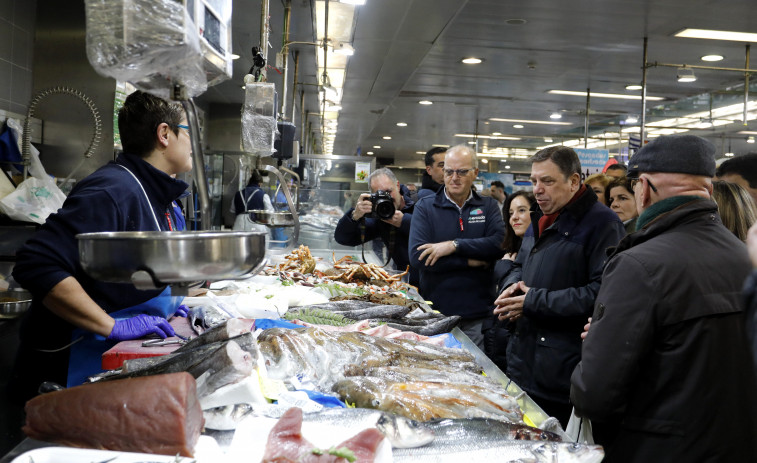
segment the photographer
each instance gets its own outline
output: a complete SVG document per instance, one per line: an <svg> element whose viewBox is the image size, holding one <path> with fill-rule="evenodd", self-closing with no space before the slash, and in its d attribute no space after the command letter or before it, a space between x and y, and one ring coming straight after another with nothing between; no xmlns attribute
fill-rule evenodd
<svg viewBox="0 0 757 463"><path fill-rule="evenodd" d="M408 249L408 240L412 213L414 205L405 186L401 185L393 173L387 167L375 171L370 175L368 181L372 194L362 193L357 201L356 206L347 211L338 224L335 231L335 240L340 244L348 246L356 246L379 237L387 247L397 270L405 271L409 264ZM418 272L411 269L409 276L409 283L418 286Z"/></svg>

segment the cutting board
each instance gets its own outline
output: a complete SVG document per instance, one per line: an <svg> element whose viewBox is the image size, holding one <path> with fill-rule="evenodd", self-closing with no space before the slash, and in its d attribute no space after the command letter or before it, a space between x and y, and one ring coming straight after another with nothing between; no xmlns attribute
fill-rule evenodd
<svg viewBox="0 0 757 463"><path fill-rule="evenodd" d="M181 344L172 344L160 346L143 347L142 344L146 339L138 339L136 340L122 341L111 348L102 355L101 367L105 370L111 370L120 368L125 360L150 357L160 356L168 354L179 348ZM176 333L190 339L196 337L197 335L192 328L188 318L182 317L174 317L169 321ZM254 330L254 319L244 319L250 322L250 330ZM168 340L180 338L174 337L168 338Z"/></svg>
<svg viewBox="0 0 757 463"><path fill-rule="evenodd" d="M140 358L160 356L168 354L180 347L180 344L171 344L162 346L144 347L141 345L146 339L138 339L120 342L107 351L102 356L102 361L101 365L104 370L111 370L120 368L125 360ZM191 327L188 318L182 317L174 317L169 321L176 333L186 337L196 337L197 335ZM166 338L169 339L180 339L176 337Z"/></svg>

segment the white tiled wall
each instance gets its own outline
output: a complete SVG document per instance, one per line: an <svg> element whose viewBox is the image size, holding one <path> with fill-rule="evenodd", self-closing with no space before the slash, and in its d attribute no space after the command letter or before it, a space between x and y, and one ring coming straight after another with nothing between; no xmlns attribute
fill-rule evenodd
<svg viewBox="0 0 757 463"><path fill-rule="evenodd" d="M19 114L25 114L32 95L32 71L34 32L37 0L0 0L0 110L8 111Z"/></svg>

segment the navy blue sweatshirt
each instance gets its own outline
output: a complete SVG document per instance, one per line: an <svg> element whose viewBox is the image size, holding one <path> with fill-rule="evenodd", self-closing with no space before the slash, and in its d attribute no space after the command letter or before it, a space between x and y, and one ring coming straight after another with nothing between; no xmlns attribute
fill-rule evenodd
<svg viewBox="0 0 757 463"><path fill-rule="evenodd" d="M49 216L46 222L18 252L13 278L33 294L33 302L22 323L19 359L44 363L26 363L36 370L51 369L50 379L65 384L65 376L58 377L67 370L68 349L54 354L40 354L37 349L57 349L70 343L73 326L55 315L42 304L42 300L53 287L69 276L75 277L90 297L108 313L136 305L157 296L161 290L146 291L138 290L131 284L107 283L95 280L85 274L79 262L78 243L75 236L80 233L112 231L156 231L156 217L162 231L169 231L169 218L173 229L176 223L175 213L171 203L189 188L187 183L169 176L135 155L121 154L115 162L110 162L76 184L59 211ZM144 192L132 175L121 166L128 168L141 182ZM110 256L114 266L118 266L119 255Z"/></svg>
<svg viewBox="0 0 757 463"><path fill-rule="evenodd" d="M492 263L501 258L504 252L502 248L505 230L503 219L498 203L490 197L481 197L476 193L463 205L462 211L445 196L445 189L441 188L435 195L422 198L416 203L410 232L409 247L411 265L420 271L420 293L424 298L433 302L433 308L447 315L459 315L465 319L480 318L490 315L496 294L492 274L493 265L472 268L468 266L468 259L484 260ZM458 239L458 249L452 254L441 258L432 266L425 266L425 262L418 259L421 253L417 247L427 243L436 243Z"/></svg>

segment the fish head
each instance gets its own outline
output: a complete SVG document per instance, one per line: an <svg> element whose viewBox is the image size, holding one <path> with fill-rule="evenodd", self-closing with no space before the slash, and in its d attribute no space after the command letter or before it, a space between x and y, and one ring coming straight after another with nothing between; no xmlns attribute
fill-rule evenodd
<svg viewBox="0 0 757 463"><path fill-rule="evenodd" d="M602 446L576 443L563 443L549 442L535 445L530 449L539 462L551 462L555 461L573 463L600 463L604 457L604 451Z"/></svg>
<svg viewBox="0 0 757 463"><path fill-rule="evenodd" d="M382 413L377 421L376 426L389 440L394 448L414 448L423 446L432 442L435 437L433 431L425 426L423 423L400 416L391 414Z"/></svg>

